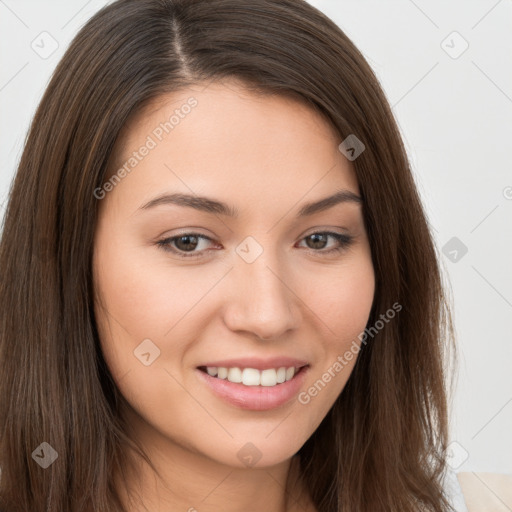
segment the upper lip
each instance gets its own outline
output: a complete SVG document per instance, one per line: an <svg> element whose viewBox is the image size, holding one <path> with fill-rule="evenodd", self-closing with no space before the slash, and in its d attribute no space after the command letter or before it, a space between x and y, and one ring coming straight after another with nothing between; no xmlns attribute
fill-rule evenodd
<svg viewBox="0 0 512 512"><path fill-rule="evenodd" d="M244 368L252 368L261 370L284 367L297 367L297 368L308 365L307 361L289 357L284 356L280 357L276 357L266 359L253 357L248 357L233 359L226 359L207 362L197 366L200 367L222 367L231 368L235 367Z"/></svg>

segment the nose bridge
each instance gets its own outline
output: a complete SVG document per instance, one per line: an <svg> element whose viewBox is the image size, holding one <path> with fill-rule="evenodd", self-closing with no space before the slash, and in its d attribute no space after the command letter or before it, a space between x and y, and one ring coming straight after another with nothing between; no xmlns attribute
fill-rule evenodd
<svg viewBox="0 0 512 512"><path fill-rule="evenodd" d="M298 322L298 311L295 303L296 297L291 291L292 287L291 283L287 283L288 273L278 257L275 249L266 244L260 243L252 237L247 237L236 249L235 267L231 275L232 283L236 291L231 297L232 301L229 305L229 312L226 319L230 329L251 331L261 338L273 338L296 326Z"/></svg>

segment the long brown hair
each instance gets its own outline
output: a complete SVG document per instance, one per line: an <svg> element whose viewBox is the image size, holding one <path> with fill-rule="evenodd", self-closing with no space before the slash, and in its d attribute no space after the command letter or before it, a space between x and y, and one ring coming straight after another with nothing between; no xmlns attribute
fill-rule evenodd
<svg viewBox="0 0 512 512"><path fill-rule="evenodd" d="M109 476L124 467L126 448L131 442L118 411L123 400L102 357L94 316L91 262L98 204L94 191L105 183L114 146L127 118L160 96L194 84L226 78L237 78L255 91L297 95L326 117L339 133L340 142L353 133L366 147L353 164L364 201L364 215L376 276L376 292L368 324L373 327L381 314L398 302L403 309L363 346L348 382L326 417L300 450L300 470L313 501L320 512L452 511L443 490L448 429L447 398L448 353L454 355L452 319L436 250L396 122L381 87L366 60L337 25L303 0L119 0L99 10L79 32L57 67L35 114L9 196L0 248L1 283L0 288L0 503L8 512L123 511L120 497ZM47 457L49 443L59 458L45 470L35 463L39 451Z"/></svg>

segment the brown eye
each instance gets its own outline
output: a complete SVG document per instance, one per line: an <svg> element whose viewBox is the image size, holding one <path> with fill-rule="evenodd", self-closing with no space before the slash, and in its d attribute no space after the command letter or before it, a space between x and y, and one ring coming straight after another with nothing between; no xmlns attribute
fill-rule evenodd
<svg viewBox="0 0 512 512"><path fill-rule="evenodd" d="M213 242L210 238L197 233L185 233L180 235L164 239L157 242L157 245L164 250L172 253L184 258L191 257L199 257L203 256L206 249L200 250L196 250L202 240ZM307 249L314 252L324 255L340 252L346 249L352 243L353 237L349 235L342 234L334 232L318 232L307 236L301 240L307 243ZM333 247L324 251L330 238L335 240L338 244Z"/></svg>
<svg viewBox="0 0 512 512"><path fill-rule="evenodd" d="M308 245L308 249L324 254L330 254L334 252L340 252L350 246L353 240L353 236L332 232L318 232L307 236L304 239ZM333 238L337 241L338 245L328 250L323 250L326 246L329 238Z"/></svg>
<svg viewBox="0 0 512 512"><path fill-rule="evenodd" d="M200 241L203 240L211 241L211 239L203 235L195 233L186 233L174 237L170 237L157 242L157 245L164 250L170 252L174 253L181 257L200 257L204 251L196 251L195 249L200 245Z"/></svg>
<svg viewBox="0 0 512 512"><path fill-rule="evenodd" d="M193 235L184 235L175 239L174 243L176 247L180 250L189 251L193 251L197 247L198 243L198 237Z"/></svg>
<svg viewBox="0 0 512 512"><path fill-rule="evenodd" d="M327 243L327 240L329 236L323 233L316 233L306 237L306 240L308 240L313 243L311 243L310 248L317 249L323 249Z"/></svg>

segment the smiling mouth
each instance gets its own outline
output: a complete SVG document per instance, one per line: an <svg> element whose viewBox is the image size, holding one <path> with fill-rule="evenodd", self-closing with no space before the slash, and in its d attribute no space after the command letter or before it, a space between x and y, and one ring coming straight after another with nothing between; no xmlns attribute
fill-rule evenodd
<svg viewBox="0 0 512 512"><path fill-rule="evenodd" d="M305 365L300 367L283 367L260 370L253 368L244 368L234 367L230 368L222 367L211 367L201 366L197 368L203 372L214 378L228 381L235 384L241 384L245 386L252 386L269 387L278 386L291 380L299 373L310 365Z"/></svg>

